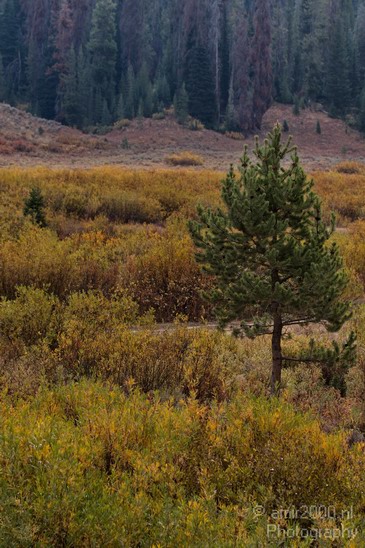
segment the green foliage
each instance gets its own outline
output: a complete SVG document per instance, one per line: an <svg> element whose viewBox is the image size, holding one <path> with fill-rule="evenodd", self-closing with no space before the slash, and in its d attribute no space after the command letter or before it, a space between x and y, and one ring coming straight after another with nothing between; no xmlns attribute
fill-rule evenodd
<svg viewBox="0 0 365 548"><path fill-rule="evenodd" d="M29 197L25 200L23 212L25 216L29 216L34 224L36 224L41 227L45 227L47 225L44 211L45 207L44 199L40 189L37 187L33 187L30 192Z"/></svg>
<svg viewBox="0 0 365 548"><path fill-rule="evenodd" d="M1 53L0 54L0 102L4 100L6 96L6 83L4 69L3 61Z"/></svg>
<svg viewBox="0 0 365 548"><path fill-rule="evenodd" d="M270 514L280 508L311 506L336 507L337 520L326 520L327 527L361 527L364 497L364 445L359 443L365 423L365 370L361 351L353 367L355 339L346 328L339 336L326 336L316 324L304 332L289 329L283 345L282 399L269 398L270 339L235 339L208 326L196 328L184 320L200 321L212 314L199 295L209 293L213 279L202 273L194 258L195 249L186 228L186 219L194 215L197 201L209 207L221 206L221 215L211 213L215 231L226 229L232 239L223 241L227 277L247 272L244 266L254 271L255 249L266 245L264 258L293 275L293 286L276 289L281 302L297 312L290 295L302 277L310 291L297 293L309 309L316 298L326 315L331 303L322 301L316 285L321 275L330 301L336 292L331 283L331 267L337 265L335 249L325 242L333 265L317 241L326 240L323 225L311 215L318 202L294 155L292 163L281 170L272 161L270 143L265 144L255 162L245 158L240 175L226 181L223 204L219 199L219 173L187 170L130 171L105 167L90 170L2 169L0 191L0 461L0 544L26 546L237 546L266 545ZM360 218L364 206L365 166L349 162L338 165L335 172L316 173L316 184L327 203L326 213L333 204L346 220ZM346 231L332 235L344 252L347 269L358 285L365 284L364 221L357 221ZM37 183L47 202L48 229L31 224L21 214L24 197ZM324 519L292 520L285 516L280 521L281 528L323 528ZM356 329L360 346L364 339L364 310L355 308L351 327ZM231 226L261 231L247 246L248 234ZM231 204L230 223L223 224L224 203ZM287 209L273 221L273 208L284 203ZM239 206L242 198L253 207L243 215ZM258 518L254 511L258 504L264 506L267 514ZM319 258L319 267L308 271L306 263ZM239 267L229 268L229 261L239 258ZM166 328L155 321L176 321ZM353 518L340 517L353 507ZM361 530L356 540L365 544ZM272 252L275 234L280 238ZM254 283L250 295L258 295Z"/></svg>
<svg viewBox="0 0 365 548"><path fill-rule="evenodd" d="M82 127L83 123L83 114L84 108L82 104L82 92L79 77L80 79L79 59L74 49L72 49L68 60L67 73L64 77L63 81L64 85L64 92L62 104L63 106L63 114L68 125L78 127Z"/></svg>
<svg viewBox="0 0 365 548"><path fill-rule="evenodd" d="M208 407L200 405L193 399L173 406L171 401L163 402L153 393L148 399L134 390L128 395L97 383L83 382L49 391L45 390L32 401L20 401L13 406L5 396L1 402L1 423L0 452L2 460L1 485L1 503L3 510L1 533L4 544L53 545L61 544L74 546L120 544L128 546L148 545L179 546L242 546L266 544L268 517L256 517L252 508L261 504L269 515L276 509L309 506L336 507L338 513L353 506L354 516L361 515L364 458L361 450L347 448L343 435L325 435L314 420L297 414L286 404L238 396L230 403ZM331 527L355 527L357 522L338 519L329 522ZM320 516L307 527L317 528L324 524ZM281 522L282 527L294 527L285 516Z"/></svg>
<svg viewBox="0 0 365 548"><path fill-rule="evenodd" d="M214 127L216 123L216 104L214 88L214 83L211 66L207 50L201 46L195 45L188 51L185 70L185 77L186 89L188 96L189 114L193 117L199 120L208 127Z"/></svg>
<svg viewBox="0 0 365 548"><path fill-rule="evenodd" d="M34 11L31 1L3 0L0 4L0 52L3 62L5 84L1 93L5 101L15 105L29 103L33 113L86 128L96 124L106 124L106 118L136 117L141 99L145 118L171 105L171 101L185 81L189 98L189 113L209 127L215 128L225 123L228 131L251 131L259 126L264 112L269 106L271 98L286 103L291 103L296 95L302 97L306 103L316 101L323 103L335 115L342 116L359 106L359 98L364 79L364 11L362 2L340 1L335 9L329 10L325 2L282 0L268 9L266 0L262 0L253 6L252 1L206 2L152 1L147 3L140 0L120 2L105 0L77 3L44 1L43 9ZM76 71L70 58L75 53L77 60ZM235 89L229 106L229 86ZM103 106L104 99L107 103L109 116Z"/></svg>
<svg viewBox="0 0 365 548"><path fill-rule="evenodd" d="M296 94L294 98L293 110L293 114L296 116L298 116L300 113L300 100L298 96Z"/></svg>
<svg viewBox="0 0 365 548"><path fill-rule="evenodd" d="M207 296L214 306L219 322L223 325L235 320L240 320L240 328L247 336L254 336L264 333L272 333L273 374L272 389L280 382L282 361L281 341L283 328L290 325L323 322L329 331L338 331L350 316L348 304L339 300L348 282L336 244L326 245L331 233L322 220L320 200L312 191L313 181L308 180L300 164L296 149L290 146L290 139L284 146L281 142L281 128L277 125L261 147L257 141L255 153L256 163L250 159L246 147L238 178L232 167L223 184L222 194L225 210L198 209L200 221L190 223L192 236L200 252L196 257L208 274L214 275L215 287ZM291 165L286 168L282 166L282 160L291 153Z"/></svg>
<svg viewBox="0 0 365 548"><path fill-rule="evenodd" d="M97 0L93 13L88 49L90 55L91 65L92 87L91 91L98 105L96 109L95 121L104 125L109 125L111 121L111 113L115 97L115 93L113 89L115 85L117 49L116 34L116 5L115 0Z"/></svg>
<svg viewBox="0 0 365 548"><path fill-rule="evenodd" d="M180 124L184 124L187 122L189 111L188 112L189 106L189 99L186 90L185 84L183 84L180 90L178 90L175 96L174 101L174 107L175 115L177 120Z"/></svg>
<svg viewBox="0 0 365 548"><path fill-rule="evenodd" d="M359 122L360 131L361 130L364 134L365 132L365 85L364 87L361 95L360 102Z"/></svg>
<svg viewBox="0 0 365 548"><path fill-rule="evenodd" d="M344 20L339 20L335 25L331 33L327 75L326 90L327 98L331 111L332 115L343 115L347 110L351 100L351 96L350 61L351 52L349 48L348 39L346 35L345 23Z"/></svg>

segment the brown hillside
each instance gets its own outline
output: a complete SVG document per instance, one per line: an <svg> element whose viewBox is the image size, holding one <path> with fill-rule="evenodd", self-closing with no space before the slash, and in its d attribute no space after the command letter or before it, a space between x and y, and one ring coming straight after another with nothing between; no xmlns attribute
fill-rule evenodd
<svg viewBox="0 0 365 548"><path fill-rule="evenodd" d="M112 131L104 137L90 136L52 121L43 120L4 104L0 104L0 165L38 165L87 167L95 165L108 164L142 168L167 166L167 159L171 154L189 151L202 157L204 167L225 170L230 163L237 163L245 143L252 146L252 137L238 140L237 134L230 137L208 130L193 131L179 126L171 115L162 120L135 120L126 128ZM365 139L357 132L348 128L343 121L332 119L325 113L307 109L298 116L293 115L291 107L275 104L265 115L261 134L262 138L278 120L281 124L286 119L289 126L289 131L299 148L301 158L308 169L326 169L339 162L348 159L365 162ZM320 123L322 131L320 135L316 133L317 119Z"/></svg>

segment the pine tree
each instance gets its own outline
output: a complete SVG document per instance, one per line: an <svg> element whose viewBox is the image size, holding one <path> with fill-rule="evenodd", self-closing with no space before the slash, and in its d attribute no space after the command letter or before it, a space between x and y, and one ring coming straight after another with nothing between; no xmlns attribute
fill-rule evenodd
<svg viewBox="0 0 365 548"><path fill-rule="evenodd" d="M151 82L149 76L147 65L148 64L144 63L143 64L136 80L134 90L136 97L138 101L138 105L143 104L143 109L142 116L147 117L151 117L153 110L153 91Z"/></svg>
<svg viewBox="0 0 365 548"><path fill-rule="evenodd" d="M171 104L171 93L169 84L165 75L161 76L159 76L156 83L156 89L157 99L158 103L163 103L163 105L167 107Z"/></svg>
<svg viewBox="0 0 365 548"><path fill-rule="evenodd" d="M271 58L271 32L270 9L268 0L256 0L256 7L254 21L254 25L255 31L252 46L251 60L254 74L252 79L253 95L253 101L251 129L256 129L260 130L263 116L271 104L273 80Z"/></svg>
<svg viewBox="0 0 365 548"><path fill-rule="evenodd" d="M359 124L359 130L365 133L365 84L360 99Z"/></svg>
<svg viewBox="0 0 365 548"><path fill-rule="evenodd" d="M6 96L6 85L4 69L1 53L0 54L0 102L4 101Z"/></svg>
<svg viewBox="0 0 365 548"><path fill-rule="evenodd" d="M230 79L230 61L229 38L229 34L227 12L227 6L225 2L222 7L223 12L222 15L222 26L220 50L220 63L221 67L220 84L220 109L222 113L226 112L228 104L229 99Z"/></svg>
<svg viewBox="0 0 365 548"><path fill-rule="evenodd" d="M175 116L177 120L180 124L185 124L187 120L188 116L188 112L189 100L186 90L185 84L183 84L180 90L179 89L175 96L174 103Z"/></svg>
<svg viewBox="0 0 365 548"><path fill-rule="evenodd" d="M87 127L93 123L93 94L91 93L92 87L92 79L90 59L89 58L88 53L81 49L78 53L78 71L79 75L78 80L78 91L80 103L80 126Z"/></svg>
<svg viewBox="0 0 365 548"><path fill-rule="evenodd" d="M107 103L106 99L104 99L102 105L102 111L101 122L102 126L106 127L110 125L112 120L112 117L108 107L108 103Z"/></svg>
<svg viewBox="0 0 365 548"><path fill-rule="evenodd" d="M23 209L24 216L29 216L34 224L36 224L42 228L47 226L44 210L45 206L43 195L38 187L33 187L31 190L29 195L24 204L24 211Z"/></svg>
<svg viewBox="0 0 365 548"><path fill-rule="evenodd" d="M4 0L2 10L0 5L1 12L0 13L0 51L2 55L4 67L8 67L17 57L19 49L19 27L20 23L19 16L20 11L18 3L16 0Z"/></svg>
<svg viewBox="0 0 365 548"><path fill-rule="evenodd" d="M300 113L300 101L298 96L296 95L294 98L293 110L293 114L296 116L298 116Z"/></svg>
<svg viewBox="0 0 365 548"><path fill-rule="evenodd" d="M331 232L322 221L320 199L312 192L313 181L308 180L299 162L296 150L289 142L282 144L280 126L276 126L261 147L257 141L254 161L250 159L246 147L238 177L232 167L223 184L222 196L225 208L214 211L202 207L198 209L200 221L190 223L192 237L199 250L197 258L207 272L214 276L215 286L207 296L214 306L221 326L239 319L240 325L237 334L242 332L253 337L264 334L272 334L272 372L271 385L272 393L276 393L281 383L282 365L290 359L283 355L282 346L283 329L291 325L304 325L321 322L331 331L337 331L350 316L348 304L339 300L348 282L336 243L327 244ZM291 153L291 165L284 167L283 160Z"/></svg>
<svg viewBox="0 0 365 548"><path fill-rule="evenodd" d="M247 18L240 12L235 19L233 39L233 44L231 56L232 72L231 78L230 101L233 101L233 107L230 112L234 112L237 128L247 135L252 130L252 107L253 109L252 100L253 96L252 87L252 82L250 76L250 55L243 55L242 52L250 52L250 48L248 26Z"/></svg>
<svg viewBox="0 0 365 548"><path fill-rule="evenodd" d="M117 53L116 30L116 5L115 0L97 0L93 12L91 29L88 49L90 53L92 73L93 85L100 93L103 101L107 100L109 112L113 110L112 107L115 102L115 82Z"/></svg>
<svg viewBox="0 0 365 548"><path fill-rule="evenodd" d="M350 72L350 54L348 50L348 46L344 23L342 20L338 20L335 24L331 34L331 39L329 47L329 51L327 71L327 79L326 90L327 100L333 115L341 115L345 113L349 105L351 98L351 84L349 76Z"/></svg>
<svg viewBox="0 0 365 548"><path fill-rule="evenodd" d="M121 120L125 118L125 104L124 100L123 93L121 92L118 99L117 114L118 121L119 120Z"/></svg>
<svg viewBox="0 0 365 548"><path fill-rule="evenodd" d="M83 122L79 83L78 66L78 60L74 49L72 48L69 57L67 65L66 73L63 79L63 84L64 90L62 102L62 113L67 124L71 126L81 127Z"/></svg>
<svg viewBox="0 0 365 548"><path fill-rule="evenodd" d="M134 71L132 65L129 65L125 82L125 98L126 96L125 113L126 117L130 119L134 118L136 113L136 101L135 96L136 98L135 85L135 76Z"/></svg>
<svg viewBox="0 0 365 548"><path fill-rule="evenodd" d="M208 52L202 45L193 45L188 51L186 65L185 78L186 88L189 98L189 114L195 118L199 119L204 125L211 128L216 125L217 115L215 93L215 85L210 62Z"/></svg>
<svg viewBox="0 0 365 548"><path fill-rule="evenodd" d="M226 110L225 129L228 131L235 131L239 130L239 124L237 118L237 114L235 109L234 100L233 87L231 83L229 90L229 96Z"/></svg>

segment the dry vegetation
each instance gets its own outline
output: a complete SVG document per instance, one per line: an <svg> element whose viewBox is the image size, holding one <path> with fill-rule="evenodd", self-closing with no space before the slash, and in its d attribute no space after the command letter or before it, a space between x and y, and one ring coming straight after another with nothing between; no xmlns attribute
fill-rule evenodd
<svg viewBox="0 0 365 548"><path fill-rule="evenodd" d="M365 366L361 348L365 341L365 308L357 306L350 327L357 330L360 350L358 363L346 374L347 397L326 386L319 367L300 364L285 371L282 401L268 401L270 360L269 340L236 340L208 329L192 329L186 320L201 322L212 317L200 293L210 283L195 264L194 251L186 226L187 218L194 216L197 202L218 205L220 173L182 170L128 171L110 167L86 170L56 170L38 169L3 169L0 173L0 422L1 496L0 540L4 546L35 545L218 546L265 545L267 516L256 518L251 509L259 503L268 510L306 504L336 507L337 512L353 506L354 520L325 521L330 526L362 526L364 518L364 444L348 444L349 437L365 432ZM342 229L334 236L339 241L351 279L348 297L363 298L365 283L365 166L346 162L332 172L315 174L316 189L324 200L326 219L332 207L338 212ZM39 186L46 203L47 228L38 228L23 216L23 203L32 187ZM292 355L308 345L311 331L291 332L285 342ZM160 331L155 322L176 322L170 331ZM314 518L306 525L313 528L324 526L323 520ZM329 345L328 337L317 329L316 336ZM291 520L283 519L281 524L285 529ZM359 533L359 547L365 541Z"/></svg>
<svg viewBox="0 0 365 548"><path fill-rule="evenodd" d="M40 119L4 104L0 103L0 165L29 166L46 165L64 167L74 166L85 167L114 164L133 167L138 165L139 169L163 168L166 164L166 157L188 151L203 158L205 168L219 170L225 170L230 163L236 164L245 142L251 146L252 138L235 132L219 133L206 129L196 121L192 120L185 126L177 124L171 110L153 119L120 120L112 128L104 128L105 135L89 135L54 122ZM342 161L346 161L350 158L359 161L365 161L365 138L340 120L333 119L317 108L302 110L299 116L295 116L290 105L274 104L264 116L260 137L264 137L276 122L283 124L286 119L290 133L298 145L303 162L307 169L327 169ZM318 120L322 129L321 135L315 133Z"/></svg>
<svg viewBox="0 0 365 548"><path fill-rule="evenodd" d="M204 159L200 156L191 152L187 151L182 152L177 154L172 154L166 157L166 163L173 166L180 166L184 167L191 166L202 166L204 163Z"/></svg>

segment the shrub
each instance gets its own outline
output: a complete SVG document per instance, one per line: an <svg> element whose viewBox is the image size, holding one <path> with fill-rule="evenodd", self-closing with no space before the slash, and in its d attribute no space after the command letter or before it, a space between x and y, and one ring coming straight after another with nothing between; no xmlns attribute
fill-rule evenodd
<svg viewBox="0 0 365 548"><path fill-rule="evenodd" d="M129 150L131 147L128 139L126 138L124 139L123 140L121 146L123 150Z"/></svg>
<svg viewBox="0 0 365 548"><path fill-rule="evenodd" d="M106 215L111 221L115 221L123 223L133 222L142 223L152 223L160 221L163 219L163 212L160 204L156 199L139 196L131 192L118 193L120 194L115 193L104 197L97 213Z"/></svg>
<svg viewBox="0 0 365 548"><path fill-rule="evenodd" d="M152 232L149 236L148 249L142 254L128 257L121 275L121 283L130 293L135 301L139 304L141 312L146 312L152 308L155 312L157 321L173 321L176 315L183 314L192 320L199 320L210 308L204 302L200 294L201 289L208 287L208 281L205 275L201 273L195 261L191 239L181 227L180 222L170 224L164 233Z"/></svg>
<svg viewBox="0 0 365 548"><path fill-rule="evenodd" d="M239 141L243 141L244 139L244 137L242 133L233 131L229 131L224 133L225 136L231 139Z"/></svg>
<svg viewBox="0 0 365 548"><path fill-rule="evenodd" d="M187 124L188 129L192 130L193 131L201 131L205 129L204 124L199 120L194 118L188 117Z"/></svg>
<svg viewBox="0 0 365 548"><path fill-rule="evenodd" d="M0 338L7 343L15 342L17 339L21 339L26 345L32 345L52 334L53 327L56 321L56 312L59 305L58 299L48 294L43 290L34 288L18 287L16 291L15 300L10 300L3 298L0 302Z"/></svg>
<svg viewBox="0 0 365 548"><path fill-rule="evenodd" d="M166 116L164 112L157 112L152 115L152 119L155 120L163 120L167 117Z"/></svg>
<svg viewBox="0 0 365 548"><path fill-rule="evenodd" d="M353 506L354 516L362 516L362 504L364 455L361 449L348 449L343 435L325 435L311 417L295 414L290 406L274 400L270 402L238 396L230 403L206 407L193 400L173 406L170 401L162 403L157 395L147 398L134 391L128 396L115 389L111 390L97 383L83 383L40 393L33 401L21 401L12 406L6 397L1 401L0 444L2 484L1 497L2 511L1 536L5 545L70 545L74 546L120 544L128 546L231 546L266 545L268 517L257 518L252 509L261 504L269 515L276 509L308 506L335 507L339 519L325 521L327 527L355 527L357 521L341 519L341 512ZM302 527L324 528L324 521L314 519L302 523ZM280 521L281 528L296 526L285 516Z"/></svg>
<svg viewBox="0 0 365 548"><path fill-rule="evenodd" d="M360 163L356 162L346 161L348 162L342 162L336 165L335 167L335 171L339 173L350 174L360 174L365 175L365 164Z"/></svg>
<svg viewBox="0 0 365 548"><path fill-rule="evenodd" d="M202 157L191 152L186 151L180 153L172 154L166 158L166 163L175 166L200 166L204 164L204 160Z"/></svg>
<svg viewBox="0 0 365 548"><path fill-rule="evenodd" d="M128 119L121 119L115 122L113 127L118 130L127 128L131 125L131 121Z"/></svg>

